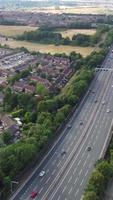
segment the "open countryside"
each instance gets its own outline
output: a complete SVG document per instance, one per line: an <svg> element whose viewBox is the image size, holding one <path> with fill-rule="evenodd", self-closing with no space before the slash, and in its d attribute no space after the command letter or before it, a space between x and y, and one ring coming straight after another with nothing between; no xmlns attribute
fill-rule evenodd
<svg viewBox="0 0 113 200"><path fill-rule="evenodd" d="M80 13L85 14L107 14L105 13L110 14L112 14L112 10L113 11L111 7L111 9L107 7L92 7L94 6L90 7L84 7L86 6L82 7L70 7L60 6L58 9L54 7L43 8L41 9L33 8L32 11L37 12L41 12L39 11L46 13L53 13L53 14L57 13L59 14L63 13L67 13L82 14ZM28 9L26 10L25 8L25 11L31 11Z"/></svg>
<svg viewBox="0 0 113 200"><path fill-rule="evenodd" d="M55 31L58 32L62 34L62 37L67 38L65 37L69 37L71 40L73 35L81 34L90 35L94 35L96 33L96 29L66 29L68 30Z"/></svg>
<svg viewBox="0 0 113 200"><path fill-rule="evenodd" d="M33 31L37 29L37 27L25 26L12 26L0 25L0 33L1 35L10 36L20 35L24 33L26 31L32 31L33 29Z"/></svg>
<svg viewBox="0 0 113 200"><path fill-rule="evenodd" d="M74 51L78 53L79 53L85 57L91 53L96 48L92 47L84 47L74 46L64 45L66 46L62 45L56 46L52 44L53 45L41 44L35 43L24 41L18 41L10 39L7 41L0 41L1 44L4 45L8 45L12 48L24 47L28 49L30 51L39 51L43 53L49 53L53 54L58 53L66 53L68 56L70 53L70 52ZM95 50L99 51L99 47L98 49Z"/></svg>

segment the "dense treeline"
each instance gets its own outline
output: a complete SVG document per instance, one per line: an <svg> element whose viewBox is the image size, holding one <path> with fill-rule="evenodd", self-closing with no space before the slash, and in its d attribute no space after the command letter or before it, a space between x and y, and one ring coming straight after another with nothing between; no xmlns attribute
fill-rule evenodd
<svg viewBox="0 0 113 200"><path fill-rule="evenodd" d="M70 37L63 38L61 33L58 33L54 32L54 28L49 27L46 29L43 27L35 31L25 32L21 35L16 37L16 39L21 40L25 40L34 42L47 43L59 45L61 44L64 45L70 45L89 46L93 46L98 43L101 38L101 35L109 30L110 29L106 26L100 26L99 28L98 26L96 33L93 35L89 35L81 34L73 35L72 39L68 38Z"/></svg>
<svg viewBox="0 0 113 200"><path fill-rule="evenodd" d="M107 155L107 158L103 160L98 161L95 167L95 170L90 177L86 190L84 194L84 196L83 200L103 200L105 195L105 193L107 186L108 182L110 181L113 176L113 141L112 139L109 149L109 155Z"/></svg>
<svg viewBox="0 0 113 200"><path fill-rule="evenodd" d="M104 44L103 42L103 47L109 47L113 42L113 28L109 30L106 38Z"/></svg>
<svg viewBox="0 0 113 200"><path fill-rule="evenodd" d="M25 26L27 24L16 22L17 21L4 20L0 19L0 25L7 25L16 26L14 25L23 26L21 25Z"/></svg>

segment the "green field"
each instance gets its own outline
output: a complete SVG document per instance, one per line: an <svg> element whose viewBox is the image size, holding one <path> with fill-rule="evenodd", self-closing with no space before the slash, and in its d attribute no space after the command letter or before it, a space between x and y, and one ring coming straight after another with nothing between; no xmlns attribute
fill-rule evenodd
<svg viewBox="0 0 113 200"><path fill-rule="evenodd" d="M10 36L20 35L24 33L26 31L30 31L38 29L37 28L37 27L23 26L14 26L0 25L0 33L1 35Z"/></svg>
<svg viewBox="0 0 113 200"><path fill-rule="evenodd" d="M70 52L75 51L78 53L82 54L84 57L90 54L94 49L93 47L85 47L71 46L61 45L57 46L53 45L40 44L24 41L18 41L11 39L7 40L9 41L5 41L1 40L0 43L4 45L5 44L6 44L13 48L21 47L25 47L26 48L30 51L39 51L43 53L52 53L50 54L59 53L66 53L68 55ZM97 50L99 50L98 48Z"/></svg>

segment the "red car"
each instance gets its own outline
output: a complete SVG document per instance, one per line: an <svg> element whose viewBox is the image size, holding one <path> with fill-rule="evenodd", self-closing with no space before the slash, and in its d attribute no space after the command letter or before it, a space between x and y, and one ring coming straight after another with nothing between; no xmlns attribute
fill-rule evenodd
<svg viewBox="0 0 113 200"><path fill-rule="evenodd" d="M37 196L38 192L34 191L31 193L31 198L33 199Z"/></svg>

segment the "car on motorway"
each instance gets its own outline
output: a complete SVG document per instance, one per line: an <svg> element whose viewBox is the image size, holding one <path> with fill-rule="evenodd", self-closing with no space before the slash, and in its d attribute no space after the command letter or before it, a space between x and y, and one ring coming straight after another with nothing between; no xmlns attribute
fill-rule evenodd
<svg viewBox="0 0 113 200"><path fill-rule="evenodd" d="M106 112L109 113L112 111L109 109L108 108Z"/></svg>
<svg viewBox="0 0 113 200"><path fill-rule="evenodd" d="M63 149L61 152L61 154L62 156L66 154L67 153L66 150Z"/></svg>
<svg viewBox="0 0 113 200"><path fill-rule="evenodd" d="M71 128L72 127L70 123L69 125L68 123L67 128Z"/></svg>
<svg viewBox="0 0 113 200"><path fill-rule="evenodd" d="M30 195L31 199L34 199L38 194L38 192L34 191L32 191L31 196Z"/></svg>
<svg viewBox="0 0 113 200"><path fill-rule="evenodd" d="M40 177L43 177L45 175L45 171L43 169L39 174Z"/></svg>
<svg viewBox="0 0 113 200"><path fill-rule="evenodd" d="M87 149L87 151L91 151L91 147L89 146Z"/></svg>
<svg viewBox="0 0 113 200"><path fill-rule="evenodd" d="M83 122L82 121L78 124L83 125Z"/></svg>
<svg viewBox="0 0 113 200"><path fill-rule="evenodd" d="M95 93L95 91L92 91L92 93Z"/></svg>
<svg viewBox="0 0 113 200"><path fill-rule="evenodd" d="M105 101L102 101L102 105L105 105Z"/></svg>
<svg viewBox="0 0 113 200"><path fill-rule="evenodd" d="M111 87L113 88L113 84Z"/></svg>
<svg viewBox="0 0 113 200"><path fill-rule="evenodd" d="M95 100L94 103L97 103L99 101Z"/></svg>

